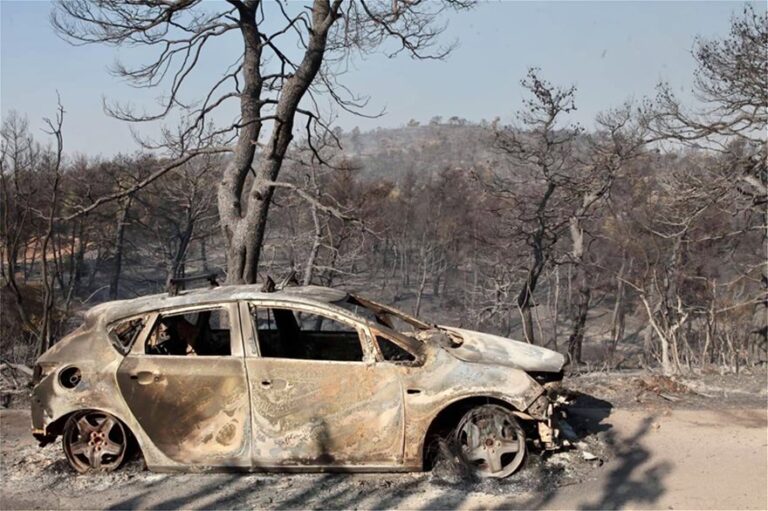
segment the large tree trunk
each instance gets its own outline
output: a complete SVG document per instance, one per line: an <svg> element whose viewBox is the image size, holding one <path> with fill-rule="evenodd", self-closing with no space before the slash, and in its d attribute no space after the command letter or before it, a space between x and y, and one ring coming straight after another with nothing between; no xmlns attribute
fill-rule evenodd
<svg viewBox="0 0 768 511"><path fill-rule="evenodd" d="M314 80L322 64L328 32L338 15L325 1L318 0L312 4L312 28L302 60L294 72L285 79L272 119L274 124L271 135L260 154L250 189L245 193L245 181L253 165L262 125L262 107L261 92L264 84L261 74L262 42L259 32L257 19L258 3L239 4L238 10L241 33L244 41L243 73L244 89L241 95L241 128L232 161L225 170L218 192L218 203L221 222L227 244L227 284L255 283L261 250L266 230L267 218L274 190L273 182L277 180L286 153L293 136L294 119L301 100Z"/></svg>
<svg viewBox="0 0 768 511"><path fill-rule="evenodd" d="M227 245L227 283L255 283L256 269L260 247L257 243L256 229L258 221L259 199L268 200L272 197L258 197L256 201L251 202L252 197L243 197L245 182L254 159L261 129L261 91L262 87L261 60L262 47L256 21L256 7L249 4L239 6L239 13L241 32L244 42L243 72L244 88L240 97L242 124L235 149L234 157L225 169L218 190L217 198L221 225ZM245 198L248 207L242 206ZM256 216L256 223L249 219ZM249 211L250 217L245 219Z"/></svg>

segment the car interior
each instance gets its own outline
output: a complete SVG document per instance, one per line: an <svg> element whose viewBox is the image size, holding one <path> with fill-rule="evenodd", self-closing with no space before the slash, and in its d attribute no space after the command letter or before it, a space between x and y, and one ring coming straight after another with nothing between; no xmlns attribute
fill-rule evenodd
<svg viewBox="0 0 768 511"><path fill-rule="evenodd" d="M304 312L281 308L251 307L251 313L257 332L261 356L267 358L284 358L293 359L359 362L363 360L363 353L358 332L353 327L323 316Z"/></svg>
<svg viewBox="0 0 768 511"><path fill-rule="evenodd" d="M413 354L407 351L392 341L380 335L376 335L376 340L380 349L383 359L387 361L398 362L415 362L416 358Z"/></svg>
<svg viewBox="0 0 768 511"><path fill-rule="evenodd" d="M267 358L278 358L354 362L361 362L364 357L359 335L355 328L330 318L307 312L282 308L252 307L251 313L256 329L261 356ZM227 310L219 308L184 313L163 315L156 322L146 344L145 353L152 355L197 356L226 356L231 354ZM386 338L377 335L377 341L384 359L395 362L411 362L416 359L413 355Z"/></svg>
<svg viewBox="0 0 768 511"><path fill-rule="evenodd" d="M226 356L231 354L228 314L226 310L219 308L178 314L161 316L157 321L146 343L146 354L159 355L194 356Z"/></svg>

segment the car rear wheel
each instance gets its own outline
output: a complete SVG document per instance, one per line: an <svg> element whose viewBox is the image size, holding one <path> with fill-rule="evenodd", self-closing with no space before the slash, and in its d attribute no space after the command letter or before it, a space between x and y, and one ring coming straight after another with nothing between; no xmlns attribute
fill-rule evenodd
<svg viewBox="0 0 768 511"><path fill-rule="evenodd" d="M128 445L128 437L126 429L118 419L111 415L104 412L92 411L74 413L66 422L63 434L63 448L68 461L77 472L84 473L91 471L103 471L108 472L116 469L123 463Z"/></svg>
<svg viewBox="0 0 768 511"><path fill-rule="evenodd" d="M479 477L503 478L509 476L519 468L523 461L526 449L524 433L513 413L500 405L488 404L472 408L463 416L454 432L454 439L464 460L474 471Z"/></svg>

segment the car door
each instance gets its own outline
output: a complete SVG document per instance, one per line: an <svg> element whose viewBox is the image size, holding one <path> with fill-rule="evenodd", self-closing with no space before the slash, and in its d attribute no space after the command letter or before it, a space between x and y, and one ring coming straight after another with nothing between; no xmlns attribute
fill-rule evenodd
<svg viewBox="0 0 768 511"><path fill-rule="evenodd" d="M254 465L263 467L288 466L347 466L392 467L402 463L404 434L403 390L395 368L375 363L372 345L365 326L316 306L277 302L241 304L246 355L246 366L251 387ZM289 314L298 320L291 327Z"/></svg>
<svg viewBox="0 0 768 511"><path fill-rule="evenodd" d="M153 327L137 341L122 362L117 372L118 384L124 398L136 419L155 446L172 460L181 463L206 466L250 467L251 419L238 310L236 302L212 306L184 308L155 314L152 319Z"/></svg>

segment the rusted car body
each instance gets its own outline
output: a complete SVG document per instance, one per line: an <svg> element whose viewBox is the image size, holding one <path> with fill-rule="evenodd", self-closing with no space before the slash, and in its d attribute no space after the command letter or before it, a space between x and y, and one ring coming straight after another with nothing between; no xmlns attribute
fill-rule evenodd
<svg viewBox="0 0 768 511"><path fill-rule="evenodd" d="M549 449L557 445L556 413L547 387L561 380L564 358L556 352L507 339L455 328L434 326L396 310L336 289L299 286L265 294L253 286L231 286L105 303L86 312L84 324L38 359L32 401L33 435L44 444L62 435L66 455L73 467L81 472L118 468L131 441L139 447L148 468L156 471L226 469L291 471L298 470L420 471L425 465L431 439L453 435L481 475L504 477L519 467L527 442Z"/></svg>

